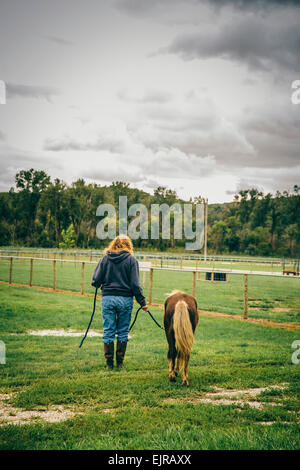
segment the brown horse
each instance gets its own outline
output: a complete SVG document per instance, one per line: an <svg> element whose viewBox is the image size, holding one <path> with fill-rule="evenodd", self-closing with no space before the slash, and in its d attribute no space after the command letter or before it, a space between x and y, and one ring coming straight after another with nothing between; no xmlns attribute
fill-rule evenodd
<svg viewBox="0 0 300 470"><path fill-rule="evenodd" d="M196 299L190 295L179 291L173 291L165 301L164 310L164 324L166 336L168 342L169 348L167 356L169 363L169 380L175 382L180 368L184 365L183 376L183 381L182 385L188 386L188 380L187 369L194 338L194 332L198 324L199 318ZM175 366L176 359L176 368Z"/></svg>

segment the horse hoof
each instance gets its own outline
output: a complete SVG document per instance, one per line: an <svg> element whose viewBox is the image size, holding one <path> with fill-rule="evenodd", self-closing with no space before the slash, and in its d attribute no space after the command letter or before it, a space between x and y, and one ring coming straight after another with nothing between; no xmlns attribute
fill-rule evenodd
<svg viewBox="0 0 300 470"><path fill-rule="evenodd" d="M177 377L178 376L178 372L176 370L175 372L175 376Z"/></svg>
<svg viewBox="0 0 300 470"><path fill-rule="evenodd" d="M188 381L183 381L182 386L184 386L188 387L189 385Z"/></svg>
<svg viewBox="0 0 300 470"><path fill-rule="evenodd" d="M176 382L176 377L174 376L169 376L169 381L172 382Z"/></svg>

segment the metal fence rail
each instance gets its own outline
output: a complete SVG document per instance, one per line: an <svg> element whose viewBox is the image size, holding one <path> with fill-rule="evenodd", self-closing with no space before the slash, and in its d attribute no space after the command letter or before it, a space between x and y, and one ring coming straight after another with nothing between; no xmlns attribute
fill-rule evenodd
<svg viewBox="0 0 300 470"><path fill-rule="evenodd" d="M287 259L277 258L249 257L222 255L207 255L205 260L204 254L172 253L157 253L140 251L136 251L135 255L138 259L142 259L146 258L156 260L160 260L193 261L221 262L242 263L276 264L280 265L284 262L291 264L295 263L300 260L293 258L285 258ZM19 256L25 254L33 255L34 256L41 255L51 257L60 257L64 256L81 257L89 258L91 262L95 258L99 259L99 257L103 256L104 250L69 250L47 249L36 249L32 250L28 249L6 248L0 248L0 254L7 255L15 255Z"/></svg>
<svg viewBox="0 0 300 470"><path fill-rule="evenodd" d="M22 285L27 285L30 287L38 286L34 281L35 269L39 262L40 273L46 278L40 286L50 288L54 291L58 290L68 290L66 289L60 289L57 284L57 268L59 265L61 274L64 263L72 263L79 268L73 276L71 280L67 279L70 285L70 290L74 290L75 285L75 292L80 292L82 296L88 291L93 291L85 275L88 270L89 280L94 269L91 265L96 265L98 261L84 261L53 258L47 258L16 256L0 255L0 260L8 260L8 278L6 282L12 285L14 277L14 264L19 261L22 267L15 265L16 271L21 275ZM287 278L282 273L266 272L262 271L206 268L202 268L180 267L182 268L152 266L149 262L140 262L140 270L144 271L143 282L143 287L145 287L145 272L149 270L148 296L148 303L152 304L153 299L154 271L186 272L192 274L191 283L191 291L193 296L196 296L196 288L197 274L211 272L211 281L214 281L214 273L224 273L243 276L243 293L244 299L243 303L244 319L248 319L248 276L261 276ZM41 263L52 263L52 273L50 273L49 266L41 268ZM292 278L300 279L300 276Z"/></svg>

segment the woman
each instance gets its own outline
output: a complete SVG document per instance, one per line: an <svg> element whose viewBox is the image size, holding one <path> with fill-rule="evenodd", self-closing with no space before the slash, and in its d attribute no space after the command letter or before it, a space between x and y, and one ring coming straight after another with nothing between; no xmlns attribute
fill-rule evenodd
<svg viewBox="0 0 300 470"><path fill-rule="evenodd" d="M149 310L140 284L138 263L133 254L133 246L130 238L126 235L119 235L113 240L105 251L105 255L98 264L93 275L92 285L95 287L101 287L102 293L101 308L102 306L104 354L106 361L106 368L112 371L114 359L114 343L115 335L117 335L117 339L116 358L117 368L122 368L128 340L129 328L133 306L133 295L144 311Z"/></svg>

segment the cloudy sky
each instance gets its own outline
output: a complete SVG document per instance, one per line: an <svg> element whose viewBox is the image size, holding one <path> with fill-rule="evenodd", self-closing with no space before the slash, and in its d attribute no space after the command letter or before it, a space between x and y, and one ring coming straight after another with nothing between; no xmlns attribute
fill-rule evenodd
<svg viewBox="0 0 300 470"><path fill-rule="evenodd" d="M300 184L300 106L291 103L292 82L300 78L300 1L227 0L222 2L214 0L0 0L0 80L6 81L7 103L0 106L0 191L8 190L14 183L14 174L21 169L43 169L53 177L58 177L69 183L80 177L101 184L122 180L150 192L160 184L175 189L181 197L205 196L212 202L230 201L236 190L253 186L270 192L292 188L294 184Z"/></svg>

